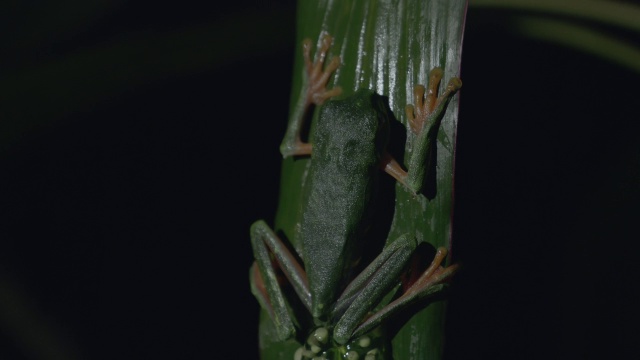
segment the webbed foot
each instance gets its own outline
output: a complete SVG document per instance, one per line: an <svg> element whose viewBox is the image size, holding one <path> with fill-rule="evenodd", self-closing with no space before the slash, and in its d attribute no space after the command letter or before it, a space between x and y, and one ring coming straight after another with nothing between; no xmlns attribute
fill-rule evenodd
<svg viewBox="0 0 640 360"><path fill-rule="evenodd" d="M448 102L457 91L461 87L462 83L460 79L456 77L451 78L444 92L438 97L438 93L442 77L444 72L441 68L436 67L432 69L429 75L429 79L428 88L425 97L425 87L422 85L416 85L414 88L414 104L408 104L405 109L409 122L411 128L414 133L420 134L425 127L435 122L439 114L444 112L445 108L441 109L441 105L447 106L442 102Z"/></svg>
<svg viewBox="0 0 640 360"><path fill-rule="evenodd" d="M327 55L332 43L333 39L330 35L326 34L322 39L314 59L312 61L311 53L312 43L312 39L305 39L302 44L303 48L304 67L305 81L303 91L295 112L290 121L284 138L280 146L280 151L284 158L291 156L311 155L312 151L311 143L303 142L301 138L301 132L303 124L312 105L321 105L329 98L340 95L342 91L340 87L335 87L331 89L327 89L328 80L340 65L340 56L334 56L329 63L325 66Z"/></svg>
<svg viewBox="0 0 640 360"><path fill-rule="evenodd" d="M320 105L329 98L340 95L342 91L340 87L335 87L331 89L327 90L326 86L329 78L337 69L340 65L341 61L339 56L334 56L323 70L325 64L328 51L332 44L333 39L330 35L326 34L322 39L314 60L312 61L310 53L312 45L312 39L305 39L303 42L303 55L305 63L305 71L308 83L307 87L306 100L308 104Z"/></svg>

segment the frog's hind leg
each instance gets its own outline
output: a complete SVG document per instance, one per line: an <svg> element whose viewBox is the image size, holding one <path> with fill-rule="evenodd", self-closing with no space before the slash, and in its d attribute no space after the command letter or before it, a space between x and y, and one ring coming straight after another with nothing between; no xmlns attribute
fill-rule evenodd
<svg viewBox="0 0 640 360"><path fill-rule="evenodd" d="M339 318L334 328L334 338L339 344L344 344L352 338L355 330L366 316L381 300L391 289L399 283L399 279L407 263L417 246L416 240L408 234L404 234L387 246L380 255L373 260L346 288L337 301L332 315Z"/></svg>
<svg viewBox="0 0 640 360"><path fill-rule="evenodd" d="M304 305L309 309L311 304L308 282L305 272L295 258L273 231L264 221L260 220L253 224L250 231L252 247L254 252L255 262L251 268L250 273L251 290L261 305L269 314L275 325L279 340L284 340L290 338L295 334L294 321L277 277L276 270L273 259L292 285Z"/></svg>
<svg viewBox="0 0 640 360"><path fill-rule="evenodd" d="M447 285L444 283L458 270L459 266L455 264L446 267L440 266L447 255L447 249L443 247L439 247L430 265L412 285L398 298L387 305L360 324L353 332L352 336L356 337L366 333L377 326L383 321L391 316L404 309L415 302L441 292Z"/></svg>
<svg viewBox="0 0 640 360"><path fill-rule="evenodd" d="M304 82L297 106L291 118L284 138L280 146L280 150L283 157L307 155L311 155L312 149L311 143L302 142L301 135L304 120L308 117L310 109L315 105L321 105L327 100L332 97L340 95L342 91L340 87L335 87L331 89L327 89L328 80L340 65L340 56L334 56L328 64L324 67L329 49L334 38L327 34L322 39L317 51L316 58L312 62L311 55L312 40L308 39L303 40L303 53L305 73Z"/></svg>

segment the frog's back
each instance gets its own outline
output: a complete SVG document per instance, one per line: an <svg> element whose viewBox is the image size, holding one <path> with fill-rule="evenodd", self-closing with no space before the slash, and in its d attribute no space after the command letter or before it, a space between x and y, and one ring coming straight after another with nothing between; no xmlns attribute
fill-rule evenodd
<svg viewBox="0 0 640 360"><path fill-rule="evenodd" d="M323 106L313 139L313 150L301 226L304 257L314 303L312 311L314 316L318 316L327 310L326 306L335 300L336 284L341 284L343 276L348 272L353 260L351 255L369 224L371 204L379 174L378 166L385 147L388 135L388 123L384 101L380 96L369 90L360 90L351 97L341 100L330 101Z"/></svg>

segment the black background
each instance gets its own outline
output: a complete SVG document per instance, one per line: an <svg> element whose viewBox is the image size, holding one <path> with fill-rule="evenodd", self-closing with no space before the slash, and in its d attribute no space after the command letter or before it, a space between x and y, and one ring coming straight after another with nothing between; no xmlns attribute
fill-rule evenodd
<svg viewBox="0 0 640 360"><path fill-rule="evenodd" d="M16 13L6 24L9 51L2 57L6 76L53 61L86 48L141 35L161 39L173 31L234 19L244 13L281 13L278 26L290 29L267 49L180 75L161 75L99 97L90 107L69 107L53 120L48 117L46 96L31 96L30 89L16 95L12 82L1 84L5 109L31 108L43 118L27 129L6 132L0 156L0 298L0 359L63 359L66 352L80 359L152 359L257 358L257 304L248 290L248 269L252 261L247 228L259 217L271 222L277 205L280 156L277 149L286 123L294 46L295 12L293 1L240 3L223 6L189 1L164 5L140 1L122 2L75 34L61 39L34 36L47 29L25 28L36 19L28 5L6 5ZM524 38L509 30L510 13L470 8L465 36L456 171L454 257L465 269L456 276L448 310L446 359L627 358L637 340L637 277L640 162L637 73L578 51ZM246 39L225 32L221 54ZM8 111L0 121L32 121L20 111ZM608 32L637 42L619 29L603 28ZM114 75L128 70L126 62L110 69ZM44 91L57 92L55 84L46 84Z"/></svg>

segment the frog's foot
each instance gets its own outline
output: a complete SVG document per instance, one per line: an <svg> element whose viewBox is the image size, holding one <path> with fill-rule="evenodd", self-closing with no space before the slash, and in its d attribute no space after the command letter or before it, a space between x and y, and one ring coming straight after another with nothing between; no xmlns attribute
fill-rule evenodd
<svg viewBox="0 0 640 360"><path fill-rule="evenodd" d="M327 83L330 77L340 65L341 61L339 56L334 56L323 70L325 64L328 51L332 44L333 39L330 35L326 34L322 39L314 61L312 61L310 53L313 42L309 39L305 39L303 43L303 55L305 63L305 67L308 83L306 98L306 103L311 104L320 105L330 98L341 94L341 87L335 87L329 90L326 89Z"/></svg>
<svg viewBox="0 0 640 360"><path fill-rule="evenodd" d="M414 105L410 104L406 106L406 114L409 120L409 125L414 133L420 134L426 125L432 125L435 121L434 117L438 117L444 110L446 104L457 91L461 87L462 83L459 78L455 77L450 80L444 92L438 97L438 92L443 75L443 70L437 67L432 69L429 75L429 82L427 91L425 97L425 87L422 85L416 85L414 88Z"/></svg>
<svg viewBox="0 0 640 360"><path fill-rule="evenodd" d="M404 298L410 298L421 291L434 285L442 283L449 279L459 268L458 264L454 264L446 267L442 267L442 263L447 256L448 250L443 247L439 247L430 265L415 281L411 283L402 296L395 301L400 301Z"/></svg>

